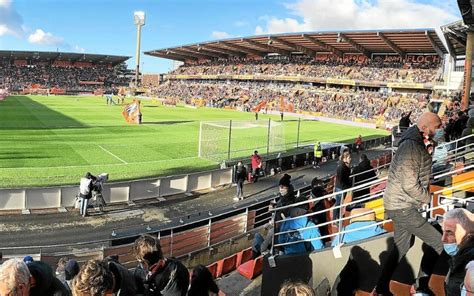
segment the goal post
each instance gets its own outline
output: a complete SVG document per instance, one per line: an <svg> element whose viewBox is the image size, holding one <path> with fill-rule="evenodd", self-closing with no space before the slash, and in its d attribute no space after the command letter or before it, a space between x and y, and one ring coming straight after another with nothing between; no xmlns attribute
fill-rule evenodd
<svg viewBox="0 0 474 296"><path fill-rule="evenodd" d="M225 120L227 121L204 121L200 122L198 156L207 159L218 162L237 158L248 157L252 154L254 150L258 150L260 154L264 154L285 151L285 145L284 126L281 122L263 120L253 121Z"/></svg>

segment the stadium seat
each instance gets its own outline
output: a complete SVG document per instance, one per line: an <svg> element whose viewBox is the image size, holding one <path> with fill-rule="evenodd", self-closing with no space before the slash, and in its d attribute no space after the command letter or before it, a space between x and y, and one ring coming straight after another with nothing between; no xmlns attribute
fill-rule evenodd
<svg viewBox="0 0 474 296"><path fill-rule="evenodd" d="M361 290L357 290L355 294L355 296L370 296L373 294L370 292L363 291Z"/></svg>
<svg viewBox="0 0 474 296"><path fill-rule="evenodd" d="M237 268L237 270L241 275L250 280L254 279L257 276L261 274L263 265L263 256L261 256L253 260L251 260L241 265Z"/></svg>
<svg viewBox="0 0 474 296"><path fill-rule="evenodd" d="M411 289L411 285L406 284L402 283L392 280L391 282L390 280L390 292L395 296L409 296L411 295L410 291Z"/></svg>
<svg viewBox="0 0 474 296"><path fill-rule="evenodd" d="M214 278L218 277L217 276L217 262L215 262L207 266L208 270L209 270L213 277Z"/></svg>
<svg viewBox="0 0 474 296"><path fill-rule="evenodd" d="M234 254L230 256L218 261L217 264L217 272L216 276L219 277L220 277L236 269L237 254Z"/></svg>
<svg viewBox="0 0 474 296"><path fill-rule="evenodd" d="M445 296L445 282L446 276L433 274L431 276L428 284L431 291L437 296Z"/></svg>
<svg viewBox="0 0 474 296"><path fill-rule="evenodd" d="M252 256L252 247L245 249L237 253L236 267L238 267L242 264L247 262L247 261L251 260Z"/></svg>

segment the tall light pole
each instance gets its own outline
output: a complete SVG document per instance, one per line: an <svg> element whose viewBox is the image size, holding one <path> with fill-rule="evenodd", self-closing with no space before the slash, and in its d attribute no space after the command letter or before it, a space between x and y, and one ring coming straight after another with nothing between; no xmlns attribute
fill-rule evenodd
<svg viewBox="0 0 474 296"><path fill-rule="evenodd" d="M145 24L145 12L141 11L135 11L134 14L134 22L137 28L137 34L136 55L136 67L135 80L135 84L138 88L139 84L140 62L140 53L141 33L141 29Z"/></svg>

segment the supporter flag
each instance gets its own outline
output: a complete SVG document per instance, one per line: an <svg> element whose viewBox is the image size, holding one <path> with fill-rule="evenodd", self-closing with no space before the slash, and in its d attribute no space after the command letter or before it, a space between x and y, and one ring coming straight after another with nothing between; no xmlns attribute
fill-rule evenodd
<svg viewBox="0 0 474 296"><path fill-rule="evenodd" d="M133 124L138 124L139 122L139 114L141 113L140 108L140 100L134 99L132 103L125 106L123 111L122 114L127 122Z"/></svg>

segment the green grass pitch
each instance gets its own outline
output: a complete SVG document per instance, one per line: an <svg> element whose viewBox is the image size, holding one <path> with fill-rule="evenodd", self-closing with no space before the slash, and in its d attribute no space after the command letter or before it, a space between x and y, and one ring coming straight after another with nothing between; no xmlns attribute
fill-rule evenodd
<svg viewBox="0 0 474 296"><path fill-rule="evenodd" d="M200 121L223 120L254 120L254 114L229 110L206 108L193 109L182 106L174 107L163 107L148 101L142 101L143 125L127 125L121 114L123 106L117 105L107 106L103 97L69 96L12 96L0 102L0 187L5 188L70 184L77 184L81 176L88 171L94 174L109 172L111 181L171 175L217 168L218 164L207 159L197 158ZM305 121L301 123L300 141L310 143L316 140L334 142L352 141L359 133L366 138L388 134L384 131L313 121ZM298 121L294 118L286 117L284 123L285 140L288 146L295 145ZM261 115L259 120L268 120L269 116ZM244 146L246 141L243 137L239 143ZM279 115L271 118L279 121ZM255 147L246 147L250 152ZM252 137L251 133L245 137Z"/></svg>

